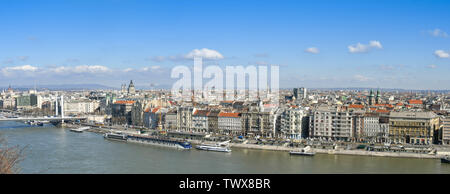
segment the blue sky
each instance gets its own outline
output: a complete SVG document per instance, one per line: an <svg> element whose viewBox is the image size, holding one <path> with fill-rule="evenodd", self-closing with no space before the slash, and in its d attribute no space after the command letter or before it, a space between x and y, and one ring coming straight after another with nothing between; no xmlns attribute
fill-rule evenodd
<svg viewBox="0 0 450 194"><path fill-rule="evenodd" d="M407 1L403 0L389 1L336 1L309 1L221 0L193 0L137 1L101 0L45 1L1 0L0 7L0 87L10 84L17 85L84 83L96 83L117 87L133 78L137 86L152 83L162 85L177 81L169 77L171 67L178 65L192 65L193 61L183 58L195 49L205 49L222 57L210 60L206 64L232 65L280 64L280 87L371 87L417 89L450 89L450 35L450 1Z"/></svg>

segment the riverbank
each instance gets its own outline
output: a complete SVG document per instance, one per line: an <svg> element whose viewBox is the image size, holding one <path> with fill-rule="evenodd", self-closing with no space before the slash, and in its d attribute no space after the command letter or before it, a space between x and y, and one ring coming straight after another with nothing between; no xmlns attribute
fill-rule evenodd
<svg viewBox="0 0 450 194"><path fill-rule="evenodd" d="M434 154L415 153L401 152L383 152L360 150L332 149L322 149L312 148L312 152L313 151L319 154L344 155L370 156L385 157L413 158L430 159L437 159L450 154L450 148L441 148ZM286 152L298 150L298 148L287 147L285 146L268 145L252 144L234 143L230 143L231 148L252 149L262 150L279 151ZM87 125L77 125L67 124L66 127L69 128L75 128L83 126L90 126L91 128L85 131L96 133L103 134L111 130L108 128L101 128L97 126ZM217 143L215 142L209 142L198 140L191 140L186 140L195 146L202 143ZM115 128L114 130L125 132L129 133L132 130L121 130Z"/></svg>
<svg viewBox="0 0 450 194"><path fill-rule="evenodd" d="M423 158L434 159L442 157L444 155L436 154L423 154L415 153L393 152L380 152L360 150L345 150L323 149L319 149L313 148L312 151L321 154L325 154L348 155L370 156L391 157L414 158ZM239 144L231 143L230 146L239 148L252 149L268 150L275 151L283 151L287 152L292 151L298 149L281 146L264 145L246 144Z"/></svg>

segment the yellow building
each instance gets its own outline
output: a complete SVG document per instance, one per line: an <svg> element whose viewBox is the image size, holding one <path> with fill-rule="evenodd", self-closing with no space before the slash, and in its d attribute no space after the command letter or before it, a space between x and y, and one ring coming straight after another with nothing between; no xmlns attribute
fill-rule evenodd
<svg viewBox="0 0 450 194"><path fill-rule="evenodd" d="M439 130L439 117L435 113L431 112L391 112L389 119L389 137L392 143L398 143L424 144L432 144L434 139L434 134L436 130Z"/></svg>

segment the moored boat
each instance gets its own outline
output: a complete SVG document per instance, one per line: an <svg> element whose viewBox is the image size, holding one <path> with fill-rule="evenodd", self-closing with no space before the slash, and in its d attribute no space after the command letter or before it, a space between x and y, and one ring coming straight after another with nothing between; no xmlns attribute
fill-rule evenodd
<svg viewBox="0 0 450 194"><path fill-rule="evenodd" d="M127 141L127 135L125 134L118 133L114 133L110 132L112 133L105 133L104 138L114 140L123 141Z"/></svg>
<svg viewBox="0 0 450 194"><path fill-rule="evenodd" d="M310 156L314 156L315 154L315 152L312 152L310 147L308 146L304 148L299 151L291 151L289 152L291 156L292 155L297 155Z"/></svg>
<svg viewBox="0 0 450 194"><path fill-rule="evenodd" d="M153 145L158 146L166 147L170 147L180 149L190 149L193 147L192 146L189 142L185 141L181 141L174 139L163 137L152 136L142 135L128 135L127 138L127 142L138 143Z"/></svg>
<svg viewBox="0 0 450 194"><path fill-rule="evenodd" d="M450 157L448 156L444 156L446 157L441 158L441 163L450 163Z"/></svg>
<svg viewBox="0 0 450 194"><path fill-rule="evenodd" d="M224 142L215 144L204 144L198 145L197 144L196 149L201 150L209 151L224 152L228 153L232 151L231 150L228 145L228 141Z"/></svg>
<svg viewBox="0 0 450 194"><path fill-rule="evenodd" d="M81 128L71 129L70 130L70 131L78 133L81 133L85 130L90 129L90 127L79 127Z"/></svg>

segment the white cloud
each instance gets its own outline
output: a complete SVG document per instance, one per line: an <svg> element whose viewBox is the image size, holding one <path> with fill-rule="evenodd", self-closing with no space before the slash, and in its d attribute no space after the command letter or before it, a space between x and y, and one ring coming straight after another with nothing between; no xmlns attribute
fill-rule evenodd
<svg viewBox="0 0 450 194"><path fill-rule="evenodd" d="M195 49L190 52L184 56L187 59L192 59L195 57L201 57L204 59L222 59L224 58L222 54L215 50L204 48L202 49Z"/></svg>
<svg viewBox="0 0 450 194"><path fill-rule="evenodd" d="M450 58L450 53L448 52L446 52L442 50L436 50L434 53L437 57L442 58Z"/></svg>
<svg viewBox="0 0 450 194"><path fill-rule="evenodd" d="M107 67L98 65L91 66L85 65L80 65L82 66L77 66L74 68L74 72L79 73L95 73L104 72L108 72L111 70Z"/></svg>
<svg viewBox="0 0 450 194"><path fill-rule="evenodd" d="M160 69L162 67L158 66L151 66L150 68L154 70Z"/></svg>
<svg viewBox="0 0 450 194"><path fill-rule="evenodd" d="M3 71L32 71L32 72L37 70L38 68L34 66L28 65L25 65L21 66L7 67L3 68Z"/></svg>
<svg viewBox="0 0 450 194"><path fill-rule="evenodd" d="M309 47L311 48L308 48L304 51L308 53L318 54L320 52L318 48L314 47Z"/></svg>
<svg viewBox="0 0 450 194"><path fill-rule="evenodd" d="M90 65L81 65L79 66L72 67L70 66L62 66L51 69L51 71L55 72L56 73L103 73L112 71L107 67L98 65L88 66Z"/></svg>
<svg viewBox="0 0 450 194"><path fill-rule="evenodd" d="M436 29L429 31L429 34L435 37L444 37L444 38L448 37L448 34L445 32L439 29Z"/></svg>
<svg viewBox="0 0 450 194"><path fill-rule="evenodd" d="M374 48L381 49L383 48L380 42L378 41L370 41L369 44L365 45L366 44L357 43L356 45L352 45L348 46L349 52L352 53L364 53L369 51Z"/></svg>
<svg viewBox="0 0 450 194"><path fill-rule="evenodd" d="M382 47L381 43L378 41L370 41L369 46L374 48L378 48L381 49Z"/></svg>
<svg viewBox="0 0 450 194"><path fill-rule="evenodd" d="M129 72L133 70L133 68L127 68L122 71L126 72Z"/></svg>
<svg viewBox="0 0 450 194"><path fill-rule="evenodd" d="M12 74L16 72L19 73L21 72L28 73L34 72L38 70L38 67L33 66L29 65L22 65L24 66L20 66L6 67L1 69L2 74L5 76L9 76L14 75Z"/></svg>
<svg viewBox="0 0 450 194"><path fill-rule="evenodd" d="M148 70L152 71L155 71L161 69L161 66L151 66L149 67L145 67L140 70L145 71L150 71Z"/></svg>
<svg viewBox="0 0 450 194"><path fill-rule="evenodd" d="M155 62L174 61L178 61L191 60L195 57L202 57L203 60L215 60L224 59L224 57L222 54L215 50L204 48L202 49L195 49L186 54L181 55L163 56L155 56L146 58L146 60L150 60Z"/></svg>
<svg viewBox="0 0 450 194"><path fill-rule="evenodd" d="M354 75L353 78L355 80L363 82L368 81L371 79L371 78L363 76L364 75Z"/></svg>

